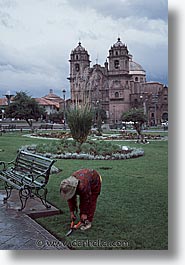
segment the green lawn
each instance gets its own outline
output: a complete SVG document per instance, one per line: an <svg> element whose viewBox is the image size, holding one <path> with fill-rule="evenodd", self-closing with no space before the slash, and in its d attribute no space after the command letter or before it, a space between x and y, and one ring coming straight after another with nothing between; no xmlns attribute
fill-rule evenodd
<svg viewBox="0 0 185 265"><path fill-rule="evenodd" d="M48 187L49 191L48 196L49 201L64 211L63 214L51 217L38 219L36 220L59 238L67 241L69 245L76 249L168 249L168 150L168 141L157 141L144 145L135 144L134 142L124 142L123 140L122 144L131 146L142 147L145 151L145 155L139 158L126 160L108 161L61 160L59 160L54 164L63 170L61 173L50 176ZM103 178L102 191L97 204L97 208L92 228L86 232L76 231L69 237L65 239L65 233L69 230L70 222L69 211L66 202L61 200L59 193L59 188L61 180L69 176L74 171L84 167L88 167L93 168L100 172ZM14 158L17 150L20 146L35 143L46 142L50 140L41 140L24 137L20 134L16 133L7 133L0 137L0 160L4 160L8 161ZM0 188L4 184L0 181Z"/></svg>

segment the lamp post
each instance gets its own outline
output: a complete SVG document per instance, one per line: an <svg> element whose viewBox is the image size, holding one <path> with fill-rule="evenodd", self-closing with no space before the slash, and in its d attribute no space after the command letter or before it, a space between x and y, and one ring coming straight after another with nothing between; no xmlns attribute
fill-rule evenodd
<svg viewBox="0 0 185 265"><path fill-rule="evenodd" d="M142 105L143 108L143 97L144 96L140 95L140 104L138 105Z"/></svg>
<svg viewBox="0 0 185 265"><path fill-rule="evenodd" d="M64 131L66 128L66 122L65 111L66 111L65 98L66 91L64 88L62 92L63 93L64 107Z"/></svg>
<svg viewBox="0 0 185 265"><path fill-rule="evenodd" d="M8 107L10 104L11 99L14 95L10 93L12 92L8 91L7 92L4 96L7 98Z"/></svg>
<svg viewBox="0 0 185 265"><path fill-rule="evenodd" d="M5 110L3 109L1 109L1 116L2 122L4 120Z"/></svg>
<svg viewBox="0 0 185 265"><path fill-rule="evenodd" d="M116 121L116 115L115 110L115 106L113 106L113 123L115 127Z"/></svg>
<svg viewBox="0 0 185 265"><path fill-rule="evenodd" d="M148 97L147 92L144 92L144 96L142 95L140 95L140 98L143 110L144 115L147 117L147 126L149 123L149 119L148 115L147 106Z"/></svg>
<svg viewBox="0 0 185 265"><path fill-rule="evenodd" d="M154 104L154 112L155 126L157 126L157 122L158 124L157 119L157 110L158 96L159 95L155 94L153 96L153 100L152 100Z"/></svg>
<svg viewBox="0 0 185 265"><path fill-rule="evenodd" d="M101 122L100 108L100 101L98 100L96 101L97 109L97 125L98 133L101 133L101 126L102 120Z"/></svg>

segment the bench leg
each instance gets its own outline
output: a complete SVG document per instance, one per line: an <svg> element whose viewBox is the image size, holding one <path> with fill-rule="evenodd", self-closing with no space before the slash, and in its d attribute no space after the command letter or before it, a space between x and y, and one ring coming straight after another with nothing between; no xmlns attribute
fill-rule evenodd
<svg viewBox="0 0 185 265"><path fill-rule="evenodd" d="M6 198L5 196L4 199L3 199L5 203L6 203L9 198L11 195L11 194L13 187L7 184L9 183L5 182Z"/></svg>
<svg viewBox="0 0 185 265"><path fill-rule="evenodd" d="M21 189L19 192L20 202L21 200L21 208L18 210L21 211L25 208L26 204L27 201L31 194L31 192L29 188L24 188L26 189Z"/></svg>
<svg viewBox="0 0 185 265"><path fill-rule="evenodd" d="M44 188L40 189L36 189L36 195L39 199L40 197L40 199L42 203L47 209L51 208L51 206L47 204L46 198L47 192L47 188Z"/></svg>

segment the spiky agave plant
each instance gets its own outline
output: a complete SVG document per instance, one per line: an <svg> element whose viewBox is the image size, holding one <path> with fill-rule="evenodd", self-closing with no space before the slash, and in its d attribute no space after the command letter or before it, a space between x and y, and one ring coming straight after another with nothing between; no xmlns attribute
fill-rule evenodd
<svg viewBox="0 0 185 265"><path fill-rule="evenodd" d="M76 105L78 106L71 107L66 111L67 121L69 127L73 138L75 140L79 143L79 150L81 146L85 141L86 141L89 133L90 132L93 121L93 112L90 107L89 105L82 106Z"/></svg>

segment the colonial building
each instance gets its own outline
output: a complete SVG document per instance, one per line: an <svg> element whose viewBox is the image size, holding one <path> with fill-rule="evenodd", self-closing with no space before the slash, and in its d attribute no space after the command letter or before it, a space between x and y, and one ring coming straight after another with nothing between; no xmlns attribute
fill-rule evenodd
<svg viewBox="0 0 185 265"><path fill-rule="evenodd" d="M82 105L87 103L91 104L93 108L100 108L106 111L107 118L107 123L114 124L121 124L121 117L122 113L134 107L143 107L145 113L148 117L148 121L149 125L159 124L163 121L168 119L168 88L159 82L146 82L146 73L142 66L133 61L132 55L130 54L126 45L118 38L117 42L111 46L107 59L103 66L96 64L91 67L90 64L90 57L87 50L79 42L77 47L71 51L70 58L70 74L69 78L70 82L71 100L72 104L80 104Z"/></svg>
<svg viewBox="0 0 185 265"><path fill-rule="evenodd" d="M39 98L35 98L35 99L39 104L40 105L43 107L44 107L45 111L48 115L51 114L55 113L55 112L59 111L60 107L61 109L61 105L62 105L64 100L60 97L58 95L54 94L52 89L50 89L49 94L46 95L46 96Z"/></svg>

